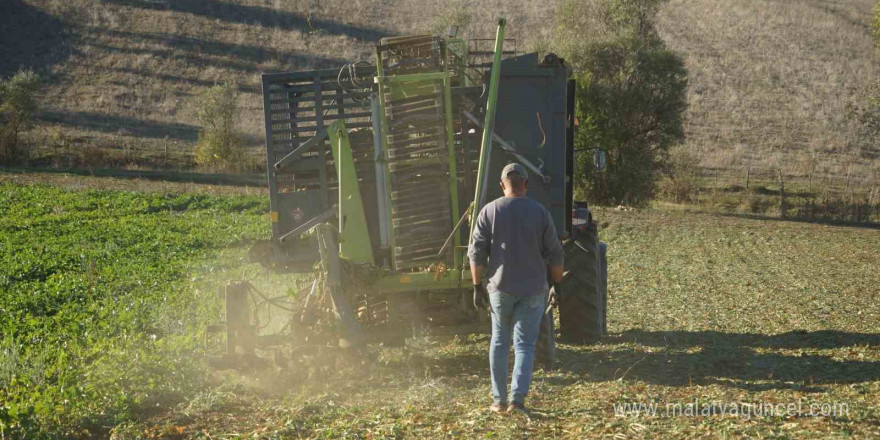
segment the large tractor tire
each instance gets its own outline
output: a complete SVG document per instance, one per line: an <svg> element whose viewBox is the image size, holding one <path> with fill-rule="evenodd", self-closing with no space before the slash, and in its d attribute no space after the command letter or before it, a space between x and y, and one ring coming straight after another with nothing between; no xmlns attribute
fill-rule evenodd
<svg viewBox="0 0 880 440"><path fill-rule="evenodd" d="M596 342L605 332L605 300L603 299L602 276L605 271L601 258L596 225L591 222L584 231L564 245L565 257L565 276L560 284L563 296L559 304L560 326L560 340L567 343L580 344Z"/></svg>
<svg viewBox="0 0 880 440"><path fill-rule="evenodd" d="M551 308L543 316L535 350L536 360L537 364L545 370L551 370L555 368L555 355L556 347L553 309Z"/></svg>
<svg viewBox="0 0 880 440"><path fill-rule="evenodd" d="M599 267L599 280L602 303L602 317L601 321L602 323L601 335L603 336L607 335L607 244L600 242L599 245L600 256Z"/></svg>

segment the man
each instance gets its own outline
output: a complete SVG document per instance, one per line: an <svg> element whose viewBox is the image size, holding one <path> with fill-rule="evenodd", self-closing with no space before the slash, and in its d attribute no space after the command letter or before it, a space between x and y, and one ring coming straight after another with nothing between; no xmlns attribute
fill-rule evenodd
<svg viewBox="0 0 880 440"><path fill-rule="evenodd" d="M531 381L536 342L548 295L548 268L553 283L561 282L563 275L563 251L549 212L540 204L526 197L528 186L528 174L520 163L511 163L504 167L500 182L504 196L489 203L481 210L476 220L471 246L468 253L474 287L474 306L484 310L487 295L489 300L492 322L492 335L489 355L493 398L492 411L525 411L525 400ZM507 393L508 356L512 333L514 337L515 360L509 401ZM485 271L487 279L488 295L481 282Z"/></svg>

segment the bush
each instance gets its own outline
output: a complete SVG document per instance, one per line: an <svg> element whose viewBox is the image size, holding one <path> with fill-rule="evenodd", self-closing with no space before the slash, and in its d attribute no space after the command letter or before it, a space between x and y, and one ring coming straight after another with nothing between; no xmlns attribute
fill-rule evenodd
<svg viewBox="0 0 880 440"><path fill-rule="evenodd" d="M595 203L643 205L653 197L657 180L665 169L669 147L684 139L682 119L686 106L687 73L681 58L667 49L655 30L654 21L661 0L569 0L559 8L553 47L571 63L577 82L576 110L579 125L575 140L577 150L586 151L601 147L607 154L607 169L603 173L593 170L590 156L582 153L576 160L576 179L585 186L589 200Z"/></svg>
<svg viewBox="0 0 880 440"><path fill-rule="evenodd" d="M212 87L199 96L197 103L198 119L202 127L199 132L198 144L195 153L196 163L211 170L237 171L242 168L245 157L245 144L243 135L235 129L235 122L238 117L238 90L234 84L225 84Z"/></svg>
<svg viewBox="0 0 880 440"><path fill-rule="evenodd" d="M33 116L38 108L36 96L39 89L39 77L31 71L20 71L10 79L0 81L0 163L9 164L15 163L27 156L27 152L20 144L20 134L33 126Z"/></svg>
<svg viewBox="0 0 880 440"><path fill-rule="evenodd" d="M699 164L699 159L694 155L689 152L683 147L679 147L674 149L670 152L667 175L660 180L658 187L659 197L676 203L691 202L695 200L699 186L698 178Z"/></svg>
<svg viewBox="0 0 880 440"><path fill-rule="evenodd" d="M744 212L753 214L766 215L769 213L776 204L776 200L773 198L762 196L756 193L743 195L744 198L741 204Z"/></svg>

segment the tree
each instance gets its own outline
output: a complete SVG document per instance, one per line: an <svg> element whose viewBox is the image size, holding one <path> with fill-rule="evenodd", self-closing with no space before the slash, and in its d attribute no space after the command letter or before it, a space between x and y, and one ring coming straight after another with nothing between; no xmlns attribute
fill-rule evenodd
<svg viewBox="0 0 880 440"><path fill-rule="evenodd" d="M607 152L607 169L602 173L591 167L591 154L580 154L576 160L576 179L585 189L589 201L602 204L621 203L643 205L654 196L657 178L667 169L668 149L684 139L682 119L686 106L687 73L681 58L665 47L654 26L654 19L662 0L567 0L558 11L553 46L572 65L577 82L576 109L579 124L575 140L576 150L584 151L600 148Z"/></svg>
<svg viewBox="0 0 880 440"><path fill-rule="evenodd" d="M11 78L7 80L0 81L0 162L8 164L18 162L26 152L20 147L20 134L33 126L33 116L38 108L36 96L39 89L39 77L30 70L20 71Z"/></svg>
<svg viewBox="0 0 880 440"><path fill-rule="evenodd" d="M243 136L234 128L238 113L237 101L239 92L234 84L223 84L212 87L201 94L197 102L197 117L202 127L199 132L198 144L196 150L196 162L201 166L214 170L220 170L233 171L241 168L245 154L245 142Z"/></svg>

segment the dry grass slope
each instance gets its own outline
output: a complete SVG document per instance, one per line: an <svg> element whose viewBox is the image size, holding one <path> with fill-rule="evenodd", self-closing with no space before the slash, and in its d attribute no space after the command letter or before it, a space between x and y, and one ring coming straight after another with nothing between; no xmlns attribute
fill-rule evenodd
<svg viewBox="0 0 880 440"><path fill-rule="evenodd" d="M27 64L50 70L43 121L30 140L41 153L95 160L119 167L192 167L192 150L198 131L192 97L209 86L232 80L243 91L240 127L246 134L256 170L259 166L263 136L259 78L262 73L338 66L343 63L371 58L371 45L382 36L437 30L452 17L470 21L464 32L473 37L492 37L494 17L501 13L510 20L509 33L521 50L547 46L556 2L527 1L309 0L290 2L271 0L9 0L2 5L5 22L2 75ZM817 173L839 176L850 174L871 189L880 171L878 147L855 148L853 123L845 118L847 106L861 98L880 67L870 36L872 0L721 0L672 0L662 8L658 24L663 39L684 56L690 73L689 108L687 119L688 148L700 154L704 166L739 170L743 165L803 175L813 163Z"/></svg>
<svg viewBox="0 0 880 440"><path fill-rule="evenodd" d="M191 166L191 152L198 131L192 97L216 83L235 82L242 92L240 128L246 133L255 161L259 160L263 136L260 78L261 73L336 67L344 63L372 59L372 46L381 36L429 31L463 10L472 23L467 28L473 36L493 37L494 16L504 13L511 23L511 37L525 42L541 34L541 22L552 18L552 10L525 0L482 2L476 8L463 1L425 3L414 0L369 1L313 0L292 2L251 0L190 0L183 2L164 0L13 0L9 8L29 16L38 14L59 20L58 33L50 38L62 38L70 48L60 62L53 64L42 127L34 133L33 145L53 144L46 140L47 127L55 126L63 130L65 140L60 152L72 155L95 146L111 152L101 156L118 166L166 166L165 149L168 145L171 165ZM23 28L11 45L25 45L30 34ZM19 55L22 64L32 63L26 55Z"/></svg>
<svg viewBox="0 0 880 440"><path fill-rule="evenodd" d="M876 56L870 33L873 2L869 0L805 0L791 1L769 0L697 0L693 1L671 0L660 15L659 29L668 46L684 55L690 76L689 105L686 129L689 147L702 156L704 165L721 168L737 168L750 163L760 167L777 168L792 174L804 173L811 155L818 160L821 171L842 175L850 162L859 162L861 175L875 179L880 156L877 146L861 149L855 145L853 124L846 119L847 107L863 97L868 85L880 71L880 61Z"/></svg>

